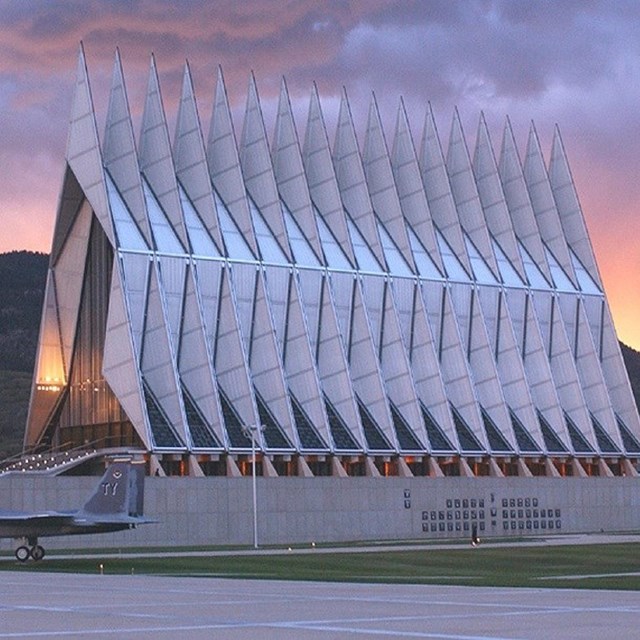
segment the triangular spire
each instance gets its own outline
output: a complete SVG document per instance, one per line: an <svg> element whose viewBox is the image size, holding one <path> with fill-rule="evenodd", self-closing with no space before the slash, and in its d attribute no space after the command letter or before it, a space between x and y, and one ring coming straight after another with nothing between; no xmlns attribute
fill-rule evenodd
<svg viewBox="0 0 640 640"><path fill-rule="evenodd" d="M435 421L448 437L451 443L455 443L457 439L449 408L449 404L439 366L433 336L428 321L427 313L424 303L423 296L419 290L413 301L414 306L411 318L411 331L409 335L405 335L405 343L410 345L410 354L411 367L418 397L428 410ZM427 284L419 284L420 288L430 286Z"/></svg>
<svg viewBox="0 0 640 640"><path fill-rule="evenodd" d="M187 279L178 361L178 365L181 383L186 387L191 398L206 420L207 431L212 428L219 443L225 444L225 434L221 417L217 387L212 367L213 359L206 335L205 326L199 301L196 275L191 267ZM210 447L214 444L213 438L205 433L195 433L187 413L193 446Z"/></svg>
<svg viewBox="0 0 640 640"><path fill-rule="evenodd" d="M412 270L416 270L393 174L375 96L373 93L370 103L367 128L364 142L363 159L363 164L368 187L373 207L395 244Z"/></svg>
<svg viewBox="0 0 640 640"><path fill-rule="evenodd" d="M221 278L216 339L212 347L216 378L221 389L242 423L246 425L260 424L253 397L246 355L243 346L241 333L237 315L237 306L229 278L228 269L222 269ZM225 425L229 443L233 448L235 438L231 438L229 425Z"/></svg>
<svg viewBox="0 0 640 640"><path fill-rule="evenodd" d="M577 286L577 281L553 195L535 126L531 123L523 171L541 237L562 268L573 284Z"/></svg>
<svg viewBox="0 0 640 640"><path fill-rule="evenodd" d="M118 266L118 261L114 261L105 334L103 369L104 378L115 395L144 445L150 450L154 447L142 400L143 396L140 375L138 358L133 338L134 328L129 320L128 305L125 296L125 288L123 280L123 274ZM140 254L135 256L148 264L148 257Z"/></svg>
<svg viewBox="0 0 640 640"><path fill-rule="evenodd" d="M361 403L365 406L378 427L384 434L391 446L396 450L396 438L393 428L385 390L379 363L372 338L369 320L360 286L356 285L352 313L352 331L348 354L353 387Z"/></svg>
<svg viewBox="0 0 640 640"><path fill-rule="evenodd" d="M318 371L323 392L342 419L345 427L357 446L364 441L362 434L361 422L354 399L355 395L351 380L343 341L344 337L341 333L337 320L328 279L322 278L320 298L318 347L316 352ZM344 448L337 444L335 448Z"/></svg>
<svg viewBox="0 0 640 640"><path fill-rule="evenodd" d="M55 292L54 271L48 269L38 341L38 348L31 392L31 397L25 435L25 444L34 445L39 441L47 425L47 421L51 412L62 392L67 380L68 373L65 369L63 350L60 337L60 329Z"/></svg>
<svg viewBox="0 0 640 640"><path fill-rule="evenodd" d="M316 85L314 83L310 99L309 110L303 150L303 161L311 198L327 225L331 230L338 243L353 265L355 261L352 245L345 218L343 207L332 161L330 149Z"/></svg>
<svg viewBox="0 0 640 640"><path fill-rule="evenodd" d="M229 210L241 233L253 252L255 256L259 256L248 205L245 187L240 164L233 124L223 77L222 69L218 67L215 97L206 152L211 180L215 188Z"/></svg>
<svg viewBox="0 0 640 640"><path fill-rule="evenodd" d="M76 82L72 105L66 154L66 160L80 186L91 205L112 246L116 245L115 238L105 186L103 168L103 160L101 155L94 110L83 45L81 43L78 59Z"/></svg>
<svg viewBox="0 0 640 640"><path fill-rule="evenodd" d="M432 109L429 103L426 115L420 155L420 165L424 187L432 217L435 224L444 237L459 260L470 275L472 271L452 193L448 175Z"/></svg>
<svg viewBox="0 0 640 640"><path fill-rule="evenodd" d="M524 246L549 283L552 283L552 279L526 184L513 132L509 118L505 122L498 169L507 205L516 237Z"/></svg>
<svg viewBox="0 0 640 640"><path fill-rule="evenodd" d="M273 166L255 79L252 72L250 79L240 149L240 161L247 190L273 233L286 256L291 260L287 231L284 223L280 199L273 172Z"/></svg>
<svg viewBox="0 0 640 640"><path fill-rule="evenodd" d="M327 418L313 355L310 345L304 312L298 287L297 279L292 278L289 289L286 329L286 348L284 352L284 364L289 388L305 412L326 443L332 442L327 426ZM303 438L299 437L301 444L304 448Z"/></svg>
<svg viewBox="0 0 640 640"><path fill-rule="evenodd" d="M454 108L446 163L451 189L461 225L470 238L495 277L499 278L498 268L483 212L464 134L458 111Z"/></svg>
<svg viewBox="0 0 640 640"><path fill-rule="evenodd" d="M466 357L464 345L460 335L451 296L449 289L444 289L441 311L438 352L442 375L444 381L448 399L473 433L484 449L488 451L488 447L474 390L468 361ZM465 449L464 443L460 442L461 450Z"/></svg>
<svg viewBox="0 0 640 640"><path fill-rule="evenodd" d="M126 89L119 51L116 50L111 88L107 113L103 148L104 164L148 245L153 248L154 244L146 211L146 206L140 176L140 171Z"/></svg>
<svg viewBox="0 0 640 640"><path fill-rule="evenodd" d="M602 341L599 352L601 365L609 391L612 405L614 410L629 430L637 436L640 432L640 421L629 380L620 348L620 343L617 337L609 308L604 300L602 311L602 327L601 331Z"/></svg>
<svg viewBox="0 0 640 640"><path fill-rule="evenodd" d="M506 437L512 448L516 445L510 418L506 405L494 357L494 335L497 335L497 330L489 333L488 326L492 325L497 328L498 321L495 317L498 311L497 304L499 295L489 295L491 299L487 315L483 310L481 295L483 288L476 294L471 296L471 308L466 311L470 316L469 335L467 348L468 359L476 396L481 406L490 417L502 435ZM458 297L453 289L452 296L454 304ZM458 308L458 316L464 315L465 310ZM488 291L492 294L497 290L492 288ZM488 437L489 446L493 445L489 436ZM453 285L460 288L465 285Z"/></svg>
<svg viewBox="0 0 640 640"><path fill-rule="evenodd" d="M582 388L589 390L584 395L589 410L617 446L622 449L622 443L616 423L611 401L602 372L598 355L596 351L582 302L577 300L578 310L577 315L575 361Z"/></svg>
<svg viewBox="0 0 640 640"><path fill-rule="evenodd" d="M171 344L170 331L165 315L161 281L157 270L158 264L154 263L150 276L147 298L147 308L141 362L141 372L142 376L164 413L171 426L184 444L190 445L189 436L186 426L186 417L183 412L180 396L174 351ZM156 446L175 446L171 441L170 434L158 424L151 424ZM162 444L166 436L167 442Z"/></svg>
<svg viewBox="0 0 640 640"><path fill-rule="evenodd" d="M551 308L550 337L548 353L552 373L560 404L564 411L570 418L577 428L590 443L592 447L595 440L593 436L593 429L580 383L573 354L563 321L557 298L552 298L550 293L543 296L549 299ZM539 295L534 298L537 307L543 301ZM565 442L571 442L571 438L565 438Z"/></svg>
<svg viewBox="0 0 640 640"><path fill-rule="evenodd" d="M184 223L171 152L171 147L154 55L152 55L146 97L143 114L139 148L139 159L141 171L148 182L173 229L177 235L185 251L189 252L189 242Z"/></svg>
<svg viewBox="0 0 640 640"><path fill-rule="evenodd" d="M540 413L555 432L567 446L570 442L567 430L554 381L538 318L538 314L534 306L532 297L528 295L524 310L524 327L523 331L524 341L521 346L522 357L528 384L534 406ZM545 439L537 440L541 445L545 445ZM531 433L535 436L536 432Z"/></svg>
<svg viewBox="0 0 640 640"><path fill-rule="evenodd" d="M281 197L312 247L315 254L321 260L323 255L318 234L317 226L305 174L301 152L285 79L282 78L278 109L272 147L272 157L275 177Z"/></svg>
<svg viewBox="0 0 640 640"><path fill-rule="evenodd" d="M425 249L440 271L444 273L442 262L436 239L426 196L422 182L416 153L403 100L401 99L397 114L395 134L391 157L391 164L403 214L420 240Z"/></svg>
<svg viewBox="0 0 640 640"><path fill-rule="evenodd" d="M333 162L343 204L381 266L386 269L385 257L382 249L367 186L358 144L345 88L343 90L333 152Z"/></svg>
<svg viewBox="0 0 640 640"><path fill-rule="evenodd" d="M396 309L391 288L388 284L385 290L383 304L383 330L380 342L380 363L385 382L385 386L388 396L408 425L419 438L421 449L428 442L409 361L403 342ZM400 448L410 449L411 445L406 442L402 443L401 435L396 431Z"/></svg>
<svg viewBox="0 0 640 640"><path fill-rule="evenodd" d="M208 172L204 142L189 65L187 62L184 69L181 98L179 105L173 149L175 168L177 177L200 217L203 221L218 248L223 246L221 234L217 218L215 204L211 188L211 179Z"/></svg>
<svg viewBox="0 0 640 640"><path fill-rule="evenodd" d="M589 274L602 290L602 284L580 204L575 187L560 134L557 124L554 131L552 150L549 166L549 179L563 230L567 242Z"/></svg>
<svg viewBox="0 0 640 640"><path fill-rule="evenodd" d="M63 247L53 271L55 282L56 300L59 319L59 328L64 354L64 360L68 370L71 366L78 321L78 310L80 306L84 281L84 269L79 266L85 265L89 248L92 218L92 212L89 204L85 203L79 211L74 224L67 234Z"/></svg>
<svg viewBox="0 0 640 640"><path fill-rule="evenodd" d="M280 427L282 428L292 446L296 446L296 439L286 385L281 353L278 348L275 330L272 323L264 277L260 271L257 277L256 295L254 301L250 356L250 366L252 382ZM268 446L269 440L268 435L265 431L264 435ZM278 446L271 448L282 448Z"/></svg>
<svg viewBox="0 0 640 640"><path fill-rule="evenodd" d="M520 309L526 308L525 300L527 295L526 290L511 290L505 295L500 295L497 313L500 330L496 335L495 358L501 386L507 404L539 446L545 445L531 396L521 355L514 329L514 323L510 312L509 301L516 297L520 298L520 303L513 304ZM516 437L513 444L519 444ZM524 324L520 320L519 325Z"/></svg>
<svg viewBox="0 0 640 640"><path fill-rule="evenodd" d="M488 229L499 245L522 280L526 283L526 274L513 229L508 209L502 187L487 125L483 114L481 112L473 161L473 168L479 196L481 201Z"/></svg>

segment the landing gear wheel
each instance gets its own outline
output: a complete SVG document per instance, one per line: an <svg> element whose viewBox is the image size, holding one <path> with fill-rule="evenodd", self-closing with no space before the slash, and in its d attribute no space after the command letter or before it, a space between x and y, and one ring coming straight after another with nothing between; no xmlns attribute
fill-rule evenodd
<svg viewBox="0 0 640 640"><path fill-rule="evenodd" d="M43 547L39 545L36 545L31 548L30 553L30 554L34 561L39 561L43 559L45 555L45 551Z"/></svg>
<svg viewBox="0 0 640 640"><path fill-rule="evenodd" d="M30 555L30 549L26 546L23 545L18 547L15 551L15 555L18 561L24 563L29 559Z"/></svg>

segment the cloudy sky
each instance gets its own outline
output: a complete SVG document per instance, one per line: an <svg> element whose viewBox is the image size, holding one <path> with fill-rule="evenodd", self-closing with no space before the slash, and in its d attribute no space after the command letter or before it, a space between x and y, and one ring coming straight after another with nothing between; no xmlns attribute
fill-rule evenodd
<svg viewBox="0 0 640 640"><path fill-rule="evenodd" d="M168 117L173 120L185 59L190 61L203 125L208 126L217 64L223 67L239 133L249 71L254 70L270 132L281 76L286 76L301 134L313 80L318 85L331 139L342 85L346 86L361 141L371 92L375 92L389 141L400 96L404 96L416 140L420 137L427 100L433 104L442 141L446 145L453 108L458 106L468 143L472 147L480 111L484 112L498 152L506 115L510 117L522 155L530 122L534 121L547 155L555 122L560 127L621 340L640 350L640 3L633 0L321 0L127 0L0 0L0 252L18 249L48 251L64 165L67 126L80 40L84 42L100 130L104 120L115 47L120 47L134 117L138 124L151 53L156 55Z"/></svg>

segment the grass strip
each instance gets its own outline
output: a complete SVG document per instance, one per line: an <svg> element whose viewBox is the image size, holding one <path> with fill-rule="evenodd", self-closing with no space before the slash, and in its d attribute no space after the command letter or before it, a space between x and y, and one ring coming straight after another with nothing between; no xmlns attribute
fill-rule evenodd
<svg viewBox="0 0 640 640"><path fill-rule="evenodd" d="M39 563L1 562L0 569L41 572L99 573L101 564L103 574L156 574L161 575L335 581L376 583L435 584L517 587L640 590L640 545L633 543L544 547L509 547L444 550L374 551L366 553L317 553L297 554L295 550L276 555L262 555L215 556L205 554L185 557L139 558L120 558L106 555L98 559L46 559Z"/></svg>

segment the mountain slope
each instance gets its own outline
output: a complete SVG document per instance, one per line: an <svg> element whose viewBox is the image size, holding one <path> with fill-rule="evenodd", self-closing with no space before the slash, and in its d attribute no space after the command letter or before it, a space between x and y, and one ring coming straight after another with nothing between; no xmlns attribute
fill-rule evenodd
<svg viewBox="0 0 640 640"><path fill-rule="evenodd" d="M48 258L46 254L22 251L0 254L0 370L31 372L34 365L38 332L48 264Z"/></svg>

